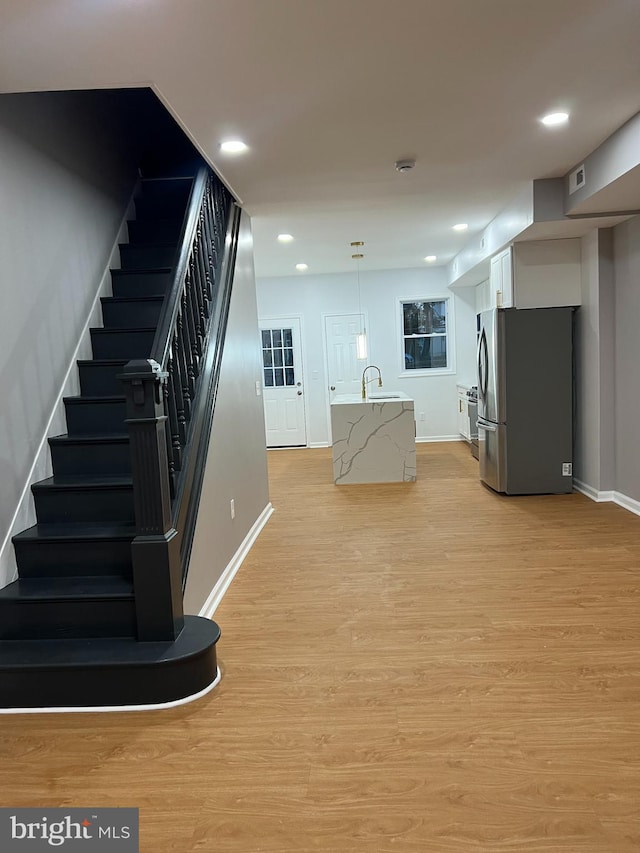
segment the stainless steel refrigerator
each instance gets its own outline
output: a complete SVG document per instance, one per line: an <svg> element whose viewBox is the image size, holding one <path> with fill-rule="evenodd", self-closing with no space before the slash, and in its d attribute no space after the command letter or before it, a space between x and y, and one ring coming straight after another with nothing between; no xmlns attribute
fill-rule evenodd
<svg viewBox="0 0 640 853"><path fill-rule="evenodd" d="M546 308L542 309L493 309L481 313L478 344L478 431L480 479L493 489L510 495L525 494L567 493L572 491L573 404L573 308Z"/></svg>

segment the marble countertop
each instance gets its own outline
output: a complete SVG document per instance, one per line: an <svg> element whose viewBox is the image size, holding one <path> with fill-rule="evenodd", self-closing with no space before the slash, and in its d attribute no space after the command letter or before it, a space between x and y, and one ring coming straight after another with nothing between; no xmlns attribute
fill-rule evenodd
<svg viewBox="0 0 640 853"><path fill-rule="evenodd" d="M367 398L363 400L360 394L348 394L336 395L331 402L331 405L359 404L368 403L405 402L409 401L413 402L413 398L402 392L393 391L389 391L387 395L381 388L376 391L367 394Z"/></svg>

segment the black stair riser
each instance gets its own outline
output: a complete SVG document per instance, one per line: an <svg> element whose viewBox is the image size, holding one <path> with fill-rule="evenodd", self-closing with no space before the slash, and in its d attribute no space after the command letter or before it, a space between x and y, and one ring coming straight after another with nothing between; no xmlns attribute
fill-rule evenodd
<svg viewBox="0 0 640 853"><path fill-rule="evenodd" d="M158 242L177 243L182 229L183 221L181 218L173 220L132 220L127 223L129 240L130 244Z"/></svg>
<svg viewBox="0 0 640 853"><path fill-rule="evenodd" d="M171 272L143 272L124 270L111 270L113 296L117 297L152 296L163 296L167 291L171 282Z"/></svg>
<svg viewBox="0 0 640 853"><path fill-rule="evenodd" d="M132 331L126 330L122 331L112 330L90 329L94 359L139 359L149 358L156 330Z"/></svg>
<svg viewBox="0 0 640 853"><path fill-rule="evenodd" d="M153 220L181 219L185 216L187 201L185 196L184 199L169 196L154 198L143 195L135 200L135 208L136 214L135 219L140 221Z"/></svg>
<svg viewBox="0 0 640 853"><path fill-rule="evenodd" d="M142 198L159 203L166 201L170 201L173 203L186 206L193 182L193 178L178 178L173 177L156 178L152 179L146 178L142 180L137 198Z"/></svg>
<svg viewBox="0 0 640 853"><path fill-rule="evenodd" d="M129 475L131 471L130 449L128 440L110 443L106 442L85 444L68 442L64 443L50 443L51 454L54 476L64 476L88 474L92 476L110 476Z"/></svg>
<svg viewBox="0 0 640 853"><path fill-rule="evenodd" d="M109 489L73 488L59 489L49 487L38 489L36 483L32 489L34 496L37 519L39 524L55 522L73 523L80 522L111 522L134 523L133 491L131 486L115 486Z"/></svg>
<svg viewBox="0 0 640 853"><path fill-rule="evenodd" d="M213 683L217 674L216 627L212 622L207 645L200 641L197 653L193 653L189 644L187 657L182 652L186 642L182 637L193 633L191 626L198 617L185 617L185 629L174 644L158 643L131 644L123 640L89 640L84 644L86 663L66 662L65 643L34 644L33 658L37 653L38 663L25 666L19 653L8 652L0 656L0 678L2 685L2 707L15 708L117 706L166 703L196 695Z"/></svg>
<svg viewBox="0 0 640 853"><path fill-rule="evenodd" d="M123 373L126 360L119 364L103 364L93 361L78 362L81 394L85 396L121 396L124 392L124 386L117 376Z"/></svg>
<svg viewBox="0 0 640 853"><path fill-rule="evenodd" d="M0 640L29 639L57 639L111 637L134 637L136 632L135 607L132 595L128 598L98 599L86 598L37 601L11 600L0 600Z"/></svg>
<svg viewBox="0 0 640 853"><path fill-rule="evenodd" d="M102 435L114 434L121 435L126 434L127 430L125 423L126 411L126 405L125 400L117 401L106 400L102 402L87 401L77 398L83 402L65 400L66 417L69 436Z"/></svg>
<svg viewBox="0 0 640 853"><path fill-rule="evenodd" d="M177 251L176 246L124 244L120 244L120 252L121 268L127 270L132 269L143 270L172 267L175 261Z"/></svg>
<svg viewBox="0 0 640 853"><path fill-rule="evenodd" d="M156 327L158 322L162 306L162 301L118 302L113 302L103 298L102 305L103 324L105 328L121 329L130 328Z"/></svg>
<svg viewBox="0 0 640 853"><path fill-rule="evenodd" d="M116 576L129 579L132 573L131 560L131 540L100 539L87 541L42 541L34 540L26 542L17 540L14 544L19 576L23 578L54 577Z"/></svg>

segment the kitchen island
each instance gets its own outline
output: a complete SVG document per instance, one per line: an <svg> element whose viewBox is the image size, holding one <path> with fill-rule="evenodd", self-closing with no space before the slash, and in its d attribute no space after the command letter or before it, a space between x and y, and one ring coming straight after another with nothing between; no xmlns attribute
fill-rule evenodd
<svg viewBox="0 0 640 853"><path fill-rule="evenodd" d="M387 394L380 393L368 395L364 401L359 394L337 395L331 402L331 418L334 483L338 485L363 483L412 482L416 480L415 430L414 401L404 393L396 392Z"/></svg>

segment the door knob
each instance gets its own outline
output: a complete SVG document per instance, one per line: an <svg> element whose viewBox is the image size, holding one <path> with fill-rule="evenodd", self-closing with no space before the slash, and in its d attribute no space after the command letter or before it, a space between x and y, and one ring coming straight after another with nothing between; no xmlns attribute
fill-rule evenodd
<svg viewBox="0 0 640 853"><path fill-rule="evenodd" d="M301 396L303 392L300 390L298 390L297 393L298 396Z"/></svg>
<svg viewBox="0 0 640 853"><path fill-rule="evenodd" d="M331 387L330 385L330 390L333 391L337 390L334 388L336 387L332 385Z"/></svg>

